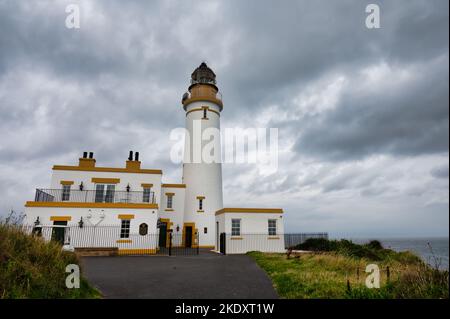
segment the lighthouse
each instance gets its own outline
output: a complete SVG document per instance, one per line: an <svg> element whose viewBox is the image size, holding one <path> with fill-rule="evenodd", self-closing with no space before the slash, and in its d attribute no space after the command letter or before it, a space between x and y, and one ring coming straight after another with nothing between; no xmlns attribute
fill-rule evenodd
<svg viewBox="0 0 450 319"><path fill-rule="evenodd" d="M186 116L186 134L182 181L186 186L184 210L184 225L192 225L198 234L199 241L202 246L215 246L217 233L215 218L215 212L223 208L222 176L220 135L213 133L220 131L220 118L223 106L220 92L216 84L216 74L203 62L199 67L195 69L191 76L191 82L187 92L182 96L182 103Z"/></svg>

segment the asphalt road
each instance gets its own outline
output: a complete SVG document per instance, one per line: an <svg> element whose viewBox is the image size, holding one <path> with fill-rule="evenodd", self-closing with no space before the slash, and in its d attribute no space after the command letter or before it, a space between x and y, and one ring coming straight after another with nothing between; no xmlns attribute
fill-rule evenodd
<svg viewBox="0 0 450 319"><path fill-rule="evenodd" d="M238 298L269 299L278 298L270 280L263 270L247 255L230 255L224 256L210 252L203 252L199 255L193 256L131 256L109 257L82 257L83 272L89 282L100 290L105 298L149 298L192 299L203 298L210 299L225 299Z"/></svg>

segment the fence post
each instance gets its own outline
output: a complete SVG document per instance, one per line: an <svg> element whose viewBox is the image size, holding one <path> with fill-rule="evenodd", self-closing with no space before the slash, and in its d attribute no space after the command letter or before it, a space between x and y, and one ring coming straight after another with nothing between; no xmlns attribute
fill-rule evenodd
<svg viewBox="0 0 450 319"><path fill-rule="evenodd" d="M359 283L360 275L360 270L358 266L357 271L357 280Z"/></svg>

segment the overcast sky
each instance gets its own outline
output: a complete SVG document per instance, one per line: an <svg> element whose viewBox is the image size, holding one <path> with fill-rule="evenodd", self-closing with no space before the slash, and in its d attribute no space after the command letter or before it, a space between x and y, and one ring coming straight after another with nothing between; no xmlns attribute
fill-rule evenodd
<svg viewBox="0 0 450 319"><path fill-rule="evenodd" d="M170 162L170 130L184 126L185 117L180 101L188 86L191 72L204 60L215 71L224 102L221 127L271 127L279 129L279 167L277 173L262 175L257 165L227 164L223 166L224 204L229 207L282 207L285 211L285 229L290 232L326 231L337 237L448 236L449 210L449 4L447 0L400 1L263 1L259 0L233 1L125 1L97 0L75 1L0 0L0 215L12 208L22 212L25 201L34 199L34 188L49 188L52 164L75 164L83 151L94 151L99 166L123 166L130 150L140 151L143 167L164 169L163 182L181 182L181 166ZM378 3L381 9L381 29L367 29L365 8L368 3ZM68 3L80 3L81 29L67 29L65 8Z"/></svg>

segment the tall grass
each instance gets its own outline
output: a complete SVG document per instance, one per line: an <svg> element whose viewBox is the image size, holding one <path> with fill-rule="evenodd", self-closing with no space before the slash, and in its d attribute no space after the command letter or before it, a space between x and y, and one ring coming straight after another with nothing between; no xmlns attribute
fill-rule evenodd
<svg viewBox="0 0 450 319"><path fill-rule="evenodd" d="M295 248L310 251L310 253L302 254L296 258L290 258L283 254L268 254L257 252L249 253L271 278L278 293L283 298L355 298L359 299L374 298L390 299L399 298L448 298L449 280L448 271L441 271L426 264L417 256L409 252L396 252L389 249L384 249L378 241L373 241L368 244L360 245L347 241L335 241L323 239L312 239ZM365 270L366 266L372 263L377 264L380 270L380 289L370 289L365 286L366 275Z"/></svg>
<svg viewBox="0 0 450 319"><path fill-rule="evenodd" d="M79 265L79 261L73 252L62 251L61 245L57 243L44 241L42 238L33 236L26 234L16 225L4 221L0 223L0 298L94 298L99 297L99 293L87 283L85 279L81 277L80 288L76 289L70 289L66 287L65 282L68 273L65 272L66 266L70 264L75 264Z"/></svg>

